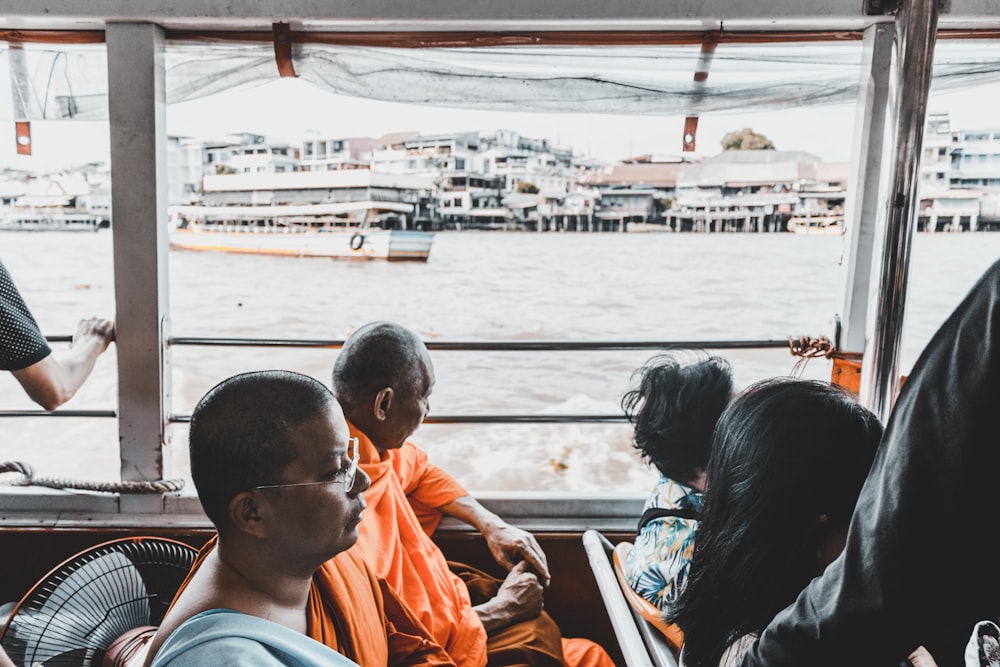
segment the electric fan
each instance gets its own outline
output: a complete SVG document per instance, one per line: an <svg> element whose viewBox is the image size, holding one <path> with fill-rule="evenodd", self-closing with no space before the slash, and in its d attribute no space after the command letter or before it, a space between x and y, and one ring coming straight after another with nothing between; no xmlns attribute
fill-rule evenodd
<svg viewBox="0 0 1000 667"><path fill-rule="evenodd" d="M111 541L81 552L59 565L34 586L20 601L0 634L0 643L16 664L28 666L79 667L99 666L109 646L123 634L138 627L158 625L195 559L198 551L180 542L156 537L136 537Z"/></svg>

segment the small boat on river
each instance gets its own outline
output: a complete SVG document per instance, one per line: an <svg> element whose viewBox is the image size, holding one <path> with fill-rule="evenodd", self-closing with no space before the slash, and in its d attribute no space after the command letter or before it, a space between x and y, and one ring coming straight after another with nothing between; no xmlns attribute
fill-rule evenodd
<svg viewBox="0 0 1000 667"><path fill-rule="evenodd" d="M0 215L0 231L27 231L31 232L46 231L67 231L74 232L83 231L96 232L99 228L108 226L107 220L93 214L53 212L55 213L27 213L13 212L6 215Z"/></svg>
<svg viewBox="0 0 1000 667"><path fill-rule="evenodd" d="M798 216L790 218L787 224L787 230L798 235L821 236L840 236L844 234L844 215L829 215L827 216Z"/></svg>
<svg viewBox="0 0 1000 667"><path fill-rule="evenodd" d="M295 215L296 211L280 211L271 209L290 209L317 208L313 206L259 207L175 207L170 214L174 220L169 233L171 249L199 250L306 257L326 257L334 259L363 261L374 260L427 262L434 234L430 232L400 229L386 229L369 226L366 221L354 226L338 226ZM245 214L254 211L254 216L238 215L238 208Z"/></svg>

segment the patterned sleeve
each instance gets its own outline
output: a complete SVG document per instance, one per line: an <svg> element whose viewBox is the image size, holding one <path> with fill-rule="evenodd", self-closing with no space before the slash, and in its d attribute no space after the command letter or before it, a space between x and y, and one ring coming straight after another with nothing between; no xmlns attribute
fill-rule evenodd
<svg viewBox="0 0 1000 667"><path fill-rule="evenodd" d="M48 356L51 351L35 320L17 289L6 267L0 261L0 370L19 370L34 364Z"/></svg>
<svg viewBox="0 0 1000 667"><path fill-rule="evenodd" d="M693 543L696 521L672 517L651 520L637 537L625 564L625 572L631 588L661 610L675 599L686 581L693 552Z"/></svg>

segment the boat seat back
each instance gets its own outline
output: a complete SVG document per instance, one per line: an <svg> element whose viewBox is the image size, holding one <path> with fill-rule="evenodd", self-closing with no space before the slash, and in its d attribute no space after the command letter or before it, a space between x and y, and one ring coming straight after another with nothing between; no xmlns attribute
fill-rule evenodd
<svg viewBox="0 0 1000 667"><path fill-rule="evenodd" d="M650 644L656 644L661 639L654 634L658 632L674 652L679 652L683 643L683 633L676 624L668 623L663 620L661 610L635 591L629 584L624 571L624 564L633 546L631 542L622 542L615 545L613 552L613 567L620 586L634 614L638 615L646 623L636 621L639 626L640 633L651 652L655 649Z"/></svg>
<svg viewBox="0 0 1000 667"><path fill-rule="evenodd" d="M613 545L597 530L587 530L583 535L584 547L596 582L624 659L626 667L677 667L676 657L663 634L651 625L631 607L615 573L613 565ZM649 631L649 639L643 636L642 626Z"/></svg>

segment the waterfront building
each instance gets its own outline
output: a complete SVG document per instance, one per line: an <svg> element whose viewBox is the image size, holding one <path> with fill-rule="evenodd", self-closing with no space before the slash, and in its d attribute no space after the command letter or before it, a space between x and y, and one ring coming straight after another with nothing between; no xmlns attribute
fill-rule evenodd
<svg viewBox="0 0 1000 667"><path fill-rule="evenodd" d="M436 175L450 173L467 172L470 159L479 149L479 132L458 132L438 135L422 135L414 133L403 133L399 135L388 135L377 142L373 152L371 165L372 171L401 174Z"/></svg>
<svg viewBox="0 0 1000 667"><path fill-rule="evenodd" d="M541 199L537 209L539 214L537 231L599 231L598 226L595 222L595 215L600 197L600 193L596 188L590 189L578 185L576 190L564 194L552 196L546 196L538 195Z"/></svg>
<svg viewBox="0 0 1000 667"><path fill-rule="evenodd" d="M821 167L822 162L817 156L803 151L755 150L728 150L685 168L678 177L676 202L668 217L668 224L676 230L713 231L779 231L787 229L788 222L794 215L836 217L843 214L843 203L846 191L846 166Z"/></svg>
<svg viewBox="0 0 1000 667"><path fill-rule="evenodd" d="M948 113L933 113L928 116L924 137L925 146L921 158L920 203L918 229L934 232L1000 228L1000 128L988 128L952 130Z"/></svg>
<svg viewBox="0 0 1000 667"><path fill-rule="evenodd" d="M303 142L300 154L301 158L300 164L303 171L317 171L355 169L370 169L372 162L376 141L369 137L352 137L348 138L319 138L309 139Z"/></svg>
<svg viewBox="0 0 1000 667"><path fill-rule="evenodd" d="M262 135L250 133L241 133L210 140L173 136L168 137L167 149L168 175L168 202L175 205L187 205L199 203L201 196L203 177L224 174L273 173L293 172L299 170L299 150L283 142L270 142Z"/></svg>
<svg viewBox="0 0 1000 667"><path fill-rule="evenodd" d="M110 174L107 165L102 163L89 163L77 168L45 174L37 174L9 169L4 171L4 179L0 184L0 229L28 230L49 229L71 229L90 230L108 226L110 219Z"/></svg>
<svg viewBox="0 0 1000 667"><path fill-rule="evenodd" d="M21 170L8 168L2 168L0 171L0 214L3 214L13 207L16 200L27 192L27 183L29 179L29 172Z"/></svg>
<svg viewBox="0 0 1000 667"><path fill-rule="evenodd" d="M493 133L480 133L481 151L473 159L473 169L483 173L502 177L504 189L510 192L523 192L533 190L544 195L556 195L568 192L573 179L571 175L572 153L570 149L556 147L547 140L524 137L512 130L498 130Z"/></svg>
<svg viewBox="0 0 1000 667"><path fill-rule="evenodd" d="M509 229L516 227L518 220L513 210L506 206L510 193L505 189L503 177L464 172L441 175L436 181L439 185L437 210L439 222L436 228L447 229ZM526 215L526 211L521 210L522 215ZM519 222L527 221L522 218Z"/></svg>
<svg viewBox="0 0 1000 667"><path fill-rule="evenodd" d="M206 141L178 136L167 136L168 203L172 205L187 205L199 203L201 195L202 179L206 174ZM214 165L210 173L215 174Z"/></svg>
<svg viewBox="0 0 1000 667"><path fill-rule="evenodd" d="M626 231L631 224L633 229L643 229L645 225L665 226L667 213L674 205L678 177L693 161L687 157L661 157L649 155L643 155L624 160L621 164L592 166L576 178L580 187L591 188L600 195L596 203L595 231Z"/></svg>

